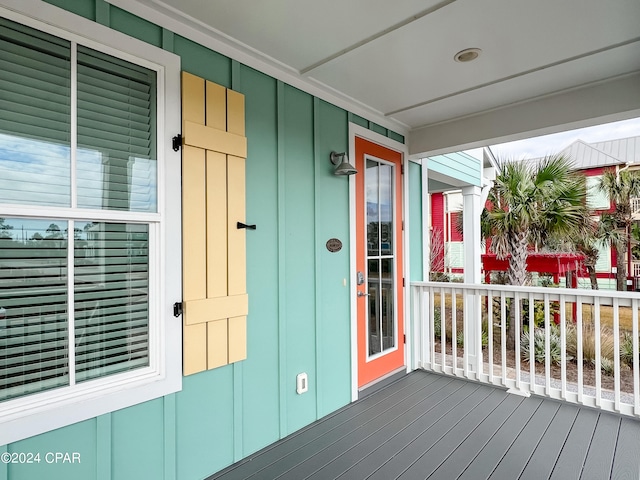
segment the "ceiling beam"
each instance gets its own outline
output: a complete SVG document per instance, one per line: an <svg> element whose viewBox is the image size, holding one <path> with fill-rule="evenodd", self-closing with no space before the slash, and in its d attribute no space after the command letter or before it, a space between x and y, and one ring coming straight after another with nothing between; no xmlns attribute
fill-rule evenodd
<svg viewBox="0 0 640 480"><path fill-rule="evenodd" d="M576 89L549 95L450 121L427 126L412 130L409 136L409 155L414 158L474 148L547 134L640 116L640 71L630 74Z"/></svg>

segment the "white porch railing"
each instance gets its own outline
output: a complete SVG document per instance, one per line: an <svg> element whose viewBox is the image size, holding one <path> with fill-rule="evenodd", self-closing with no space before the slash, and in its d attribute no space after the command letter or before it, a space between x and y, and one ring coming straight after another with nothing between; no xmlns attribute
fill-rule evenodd
<svg viewBox="0 0 640 480"><path fill-rule="evenodd" d="M455 283L416 282L412 285L413 336L415 340L414 367L467 378L512 389L514 393L542 395L636 417L640 417L640 382L638 313L640 306L640 293L494 285L475 285ZM507 347L507 325L511 316L516 340L512 348ZM527 361L529 351L537 361Z"/></svg>

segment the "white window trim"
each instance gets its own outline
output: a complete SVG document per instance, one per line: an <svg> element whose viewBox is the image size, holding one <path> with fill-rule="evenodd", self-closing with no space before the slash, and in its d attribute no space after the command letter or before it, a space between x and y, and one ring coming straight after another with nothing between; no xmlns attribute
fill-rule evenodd
<svg viewBox="0 0 640 480"><path fill-rule="evenodd" d="M149 307L150 320L159 341L150 348L150 367L69 388L63 388L0 403L0 446L160 397L180 390L182 385L182 322L172 317L172 304L181 299L181 257L173 252L181 252L181 155L171 149L171 138L180 131L180 60L178 56L38 0L0 0L0 16L107 53L158 72L158 160L158 214L148 214L146 219L151 221L150 229L156 228L158 235L150 235L150 255L155 255L156 274L150 273L150 289L157 289L159 301ZM42 207L20 207L1 208L4 214L42 216ZM98 220L111 218L110 212L101 211L83 211L81 217ZM121 219L141 220L144 215L124 211ZM69 219L80 218L77 209L74 214L64 216ZM160 224L153 224L158 218L162 220Z"/></svg>

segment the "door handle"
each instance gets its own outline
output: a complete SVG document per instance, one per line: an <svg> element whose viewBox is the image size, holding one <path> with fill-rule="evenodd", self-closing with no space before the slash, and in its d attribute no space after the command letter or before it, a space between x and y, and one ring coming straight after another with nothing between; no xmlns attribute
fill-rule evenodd
<svg viewBox="0 0 640 480"><path fill-rule="evenodd" d="M361 291L357 291L357 296L360 297L368 296L371 294L367 293Z"/></svg>

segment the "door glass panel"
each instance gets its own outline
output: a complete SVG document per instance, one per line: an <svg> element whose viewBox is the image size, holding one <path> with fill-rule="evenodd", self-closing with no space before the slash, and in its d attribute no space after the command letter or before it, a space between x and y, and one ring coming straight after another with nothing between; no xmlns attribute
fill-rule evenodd
<svg viewBox="0 0 640 480"><path fill-rule="evenodd" d="M367 248L368 255L378 255L379 251L379 207L380 203L379 194L379 163L371 160L366 161L367 166L365 178L366 202Z"/></svg>
<svg viewBox="0 0 640 480"><path fill-rule="evenodd" d="M379 306L380 302L379 275L379 259L368 259L368 266L368 328L369 355L374 355L382 351L381 343Z"/></svg>
<svg viewBox="0 0 640 480"><path fill-rule="evenodd" d="M394 166L371 159L367 159L365 177L366 198L367 250L368 319L367 323L368 353L370 357L396 347L395 292L395 279L394 272L395 252L393 219L394 203L393 181L394 177Z"/></svg>
<svg viewBox="0 0 640 480"><path fill-rule="evenodd" d="M381 266L380 280L381 304L380 312L381 322L381 328L383 344L383 350L389 349L395 347L395 330L394 307L394 291L393 287L394 283L393 259L381 259Z"/></svg>
<svg viewBox="0 0 640 480"><path fill-rule="evenodd" d="M382 255L393 255L393 198L392 169L391 165L379 164L379 182L380 180L379 193L380 202L378 207L380 224L379 228L380 234L380 249Z"/></svg>

